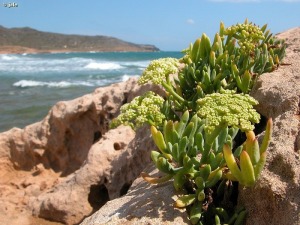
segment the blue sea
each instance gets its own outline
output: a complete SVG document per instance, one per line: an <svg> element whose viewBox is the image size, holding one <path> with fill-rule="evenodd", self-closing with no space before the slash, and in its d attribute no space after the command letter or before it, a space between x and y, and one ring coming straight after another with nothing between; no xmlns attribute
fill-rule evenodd
<svg viewBox="0 0 300 225"><path fill-rule="evenodd" d="M25 126L43 119L47 114L50 109L56 102L64 100L70 100L92 92L98 87L107 86L111 84L124 81L131 77L138 77L147 66L151 60L166 57L182 58L183 54L179 52L107 52L103 53L95 52L88 52L84 53L63 53L41 54L4 54L0 55L0 132L8 130L14 127L24 128Z"/></svg>

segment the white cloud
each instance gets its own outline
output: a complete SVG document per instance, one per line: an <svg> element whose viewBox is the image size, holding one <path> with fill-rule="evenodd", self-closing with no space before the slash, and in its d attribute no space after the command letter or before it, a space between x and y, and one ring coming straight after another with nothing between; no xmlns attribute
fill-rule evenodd
<svg viewBox="0 0 300 225"><path fill-rule="evenodd" d="M193 19L189 19L185 21L187 22L187 23L192 25L196 23L195 22Z"/></svg>

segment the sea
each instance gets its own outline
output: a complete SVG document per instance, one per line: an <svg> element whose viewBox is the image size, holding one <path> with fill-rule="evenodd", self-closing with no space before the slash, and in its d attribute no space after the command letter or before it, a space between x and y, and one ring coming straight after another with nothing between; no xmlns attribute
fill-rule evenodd
<svg viewBox="0 0 300 225"><path fill-rule="evenodd" d="M184 55L180 52L173 52L162 51L158 52L94 52L72 53L15 54L0 54L0 133L15 127L23 128L27 125L37 122L43 119L54 104L59 101L71 100L92 92L99 87L107 86L114 83L125 81L131 77L139 77L152 60L167 57L181 58Z"/></svg>

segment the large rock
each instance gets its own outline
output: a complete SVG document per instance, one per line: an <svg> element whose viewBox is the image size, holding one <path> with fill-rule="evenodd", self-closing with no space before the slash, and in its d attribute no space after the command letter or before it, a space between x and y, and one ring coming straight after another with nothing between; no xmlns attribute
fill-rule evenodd
<svg viewBox="0 0 300 225"><path fill-rule="evenodd" d="M148 86L141 88L137 85L137 79L130 79L129 81L98 89L93 93L71 101L58 102L50 111L44 120L21 129L15 128L0 134L0 224L20 224L20 220L14 219L22 217L22 224L34 224L36 220L30 216L31 214L48 220L71 224L77 223L104 204L107 200L116 198L126 193L131 184L150 160L149 151L153 146L148 129L144 128L136 134L127 127L121 127L108 131L108 122L119 113L120 106L130 101L135 96L148 90L159 91L159 88ZM36 224L48 224L48 222L37 220Z"/></svg>
<svg viewBox="0 0 300 225"><path fill-rule="evenodd" d="M278 35L279 38L285 39L288 46L287 55L283 62L288 65L283 65L277 70L271 73L263 74L254 87L251 95L259 101L258 111L267 118L273 118L274 125L272 139L268 150L267 163L259 181L253 188L240 189L239 200L241 205L244 205L249 212L248 217L247 224L256 225L281 224L296 225L300 225L300 121L300 28L296 28Z"/></svg>
<svg viewBox="0 0 300 225"><path fill-rule="evenodd" d="M83 166L47 192L40 194L37 198L33 198L29 205L34 210L34 214L40 217L61 222L68 224L75 224L94 211L99 209L106 202L111 199L117 198L126 193L134 180L149 162L149 149L152 145L148 128L140 129L137 136L130 127L121 127L108 131L101 139L101 140L92 146L84 163Z"/></svg>

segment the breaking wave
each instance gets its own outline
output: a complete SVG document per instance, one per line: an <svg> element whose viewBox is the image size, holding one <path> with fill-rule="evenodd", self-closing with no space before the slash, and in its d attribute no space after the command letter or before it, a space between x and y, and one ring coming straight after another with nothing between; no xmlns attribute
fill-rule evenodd
<svg viewBox="0 0 300 225"><path fill-rule="evenodd" d="M112 70L121 69L124 67L120 65L121 64L110 62L92 62L88 64L83 68L97 70Z"/></svg>

